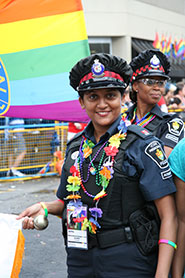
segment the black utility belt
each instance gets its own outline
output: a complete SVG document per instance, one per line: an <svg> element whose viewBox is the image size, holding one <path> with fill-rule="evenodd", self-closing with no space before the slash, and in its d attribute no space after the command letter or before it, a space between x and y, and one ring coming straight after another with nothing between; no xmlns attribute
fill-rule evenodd
<svg viewBox="0 0 185 278"><path fill-rule="evenodd" d="M160 226L160 220L156 209L153 204L147 204L146 206L133 212L129 217L128 222L128 226L123 226L118 228L106 230L101 230L94 234L88 234L88 248L90 249L94 247L97 247L102 249L118 245L124 243L128 243L135 242L139 250L143 255L147 255L157 251L158 245ZM66 223L63 218L63 230L64 238L68 237L67 236L66 227Z"/></svg>
<svg viewBox="0 0 185 278"><path fill-rule="evenodd" d="M160 224L157 218L153 209L148 206L143 209L139 209L132 213L129 218L129 226L124 226L120 228L116 229L106 230L102 231L98 231L96 235L89 235L89 248L97 247L102 248L106 248L118 245L124 243L128 243L135 242L139 250L142 254L146 256L152 253L157 251L158 246L159 232L160 228Z"/></svg>
<svg viewBox="0 0 185 278"><path fill-rule="evenodd" d="M133 238L131 230L129 226L128 227L124 227L116 229L107 230L98 232L95 234L89 234L88 239L88 248L90 249L94 247L97 247L102 249L118 245L124 243L129 243L133 242Z"/></svg>

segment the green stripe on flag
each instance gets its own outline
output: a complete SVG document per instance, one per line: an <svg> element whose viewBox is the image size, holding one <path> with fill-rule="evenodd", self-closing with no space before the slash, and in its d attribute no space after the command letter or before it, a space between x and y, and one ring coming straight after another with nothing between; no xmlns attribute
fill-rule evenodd
<svg viewBox="0 0 185 278"><path fill-rule="evenodd" d="M0 55L0 59L1 58L7 71L8 75L10 81L30 78L50 75L70 71L71 67L80 59L89 55L89 46L87 40L78 41L64 44L51 46L42 48L25 51L7 54Z"/></svg>

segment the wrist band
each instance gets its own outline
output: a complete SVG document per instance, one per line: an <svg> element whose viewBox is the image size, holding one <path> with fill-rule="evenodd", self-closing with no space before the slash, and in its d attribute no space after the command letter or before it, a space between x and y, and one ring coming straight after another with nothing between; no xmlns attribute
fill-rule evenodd
<svg viewBox="0 0 185 278"><path fill-rule="evenodd" d="M173 249L177 249L177 245L173 242L169 240L164 239L160 239L158 242L158 244L164 243L167 244L171 245L171 246L175 248Z"/></svg>
<svg viewBox="0 0 185 278"><path fill-rule="evenodd" d="M60 199L57 199L57 201L62 202L60 203L64 204L64 201Z"/></svg>
<svg viewBox="0 0 185 278"><path fill-rule="evenodd" d="M45 217L48 217L48 210L45 204L46 203L40 202L40 204L44 210L45 212Z"/></svg>

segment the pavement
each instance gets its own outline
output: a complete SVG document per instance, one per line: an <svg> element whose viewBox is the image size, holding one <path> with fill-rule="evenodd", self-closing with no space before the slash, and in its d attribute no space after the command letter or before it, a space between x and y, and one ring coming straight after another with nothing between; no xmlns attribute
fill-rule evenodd
<svg viewBox="0 0 185 278"><path fill-rule="evenodd" d="M49 223L48 228L42 231L34 230L22 230L25 238L25 252L21 271L19 278L60 278L67 278L66 260L66 256L62 233L61 220L55 216L49 215L48 219ZM37 202L44 201L51 201L56 199L55 194L60 181L59 177L49 177L32 180L1 182L0 185L0 213L18 214L24 210L27 207ZM1 278L8 278L6 277L0 277Z"/></svg>
<svg viewBox="0 0 185 278"><path fill-rule="evenodd" d="M62 234L61 220L57 217L48 215L49 223L48 228L42 231L32 230L22 230L25 238L25 252L21 272L18 278L67 278L66 257L65 249ZM34 180L20 181L0 182L0 213L17 214L21 212L27 207L37 202L44 201L51 201L56 199L55 194L60 181L59 177L48 177ZM0 277L1 278L10 278L8 277Z"/></svg>

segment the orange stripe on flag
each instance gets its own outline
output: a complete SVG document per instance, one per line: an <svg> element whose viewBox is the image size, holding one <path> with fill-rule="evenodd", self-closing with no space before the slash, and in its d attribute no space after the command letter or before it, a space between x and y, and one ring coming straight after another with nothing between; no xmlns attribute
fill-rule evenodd
<svg viewBox="0 0 185 278"><path fill-rule="evenodd" d="M81 0L26 0L2 0L4 1L0 1L0 23L6 23L23 20L30 19L34 18L60 14L73 12L82 10L82 7Z"/></svg>
<svg viewBox="0 0 185 278"><path fill-rule="evenodd" d="M25 239L23 234L21 230L18 231L18 236L16 250L14 260L12 271L10 278L19 278L19 274L21 270L22 265L22 261L24 252L24 247Z"/></svg>

